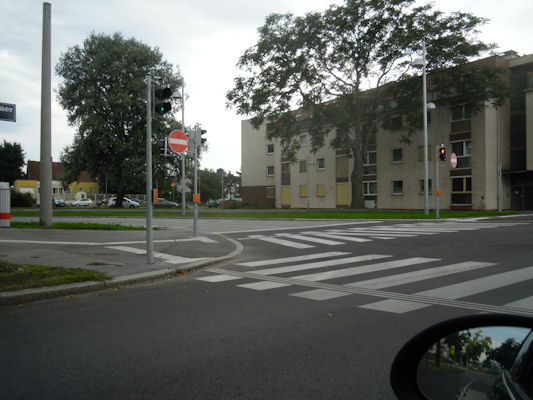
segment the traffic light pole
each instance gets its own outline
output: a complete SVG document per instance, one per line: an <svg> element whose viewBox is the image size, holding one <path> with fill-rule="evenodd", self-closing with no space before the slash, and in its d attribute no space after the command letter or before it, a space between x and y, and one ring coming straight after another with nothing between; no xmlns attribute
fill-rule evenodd
<svg viewBox="0 0 533 400"><path fill-rule="evenodd" d="M152 226L152 149L151 145L152 135L152 113L151 96L152 92L151 75L149 72L147 78L147 95L146 102L147 106L146 111L146 197L147 195L146 204L146 244L147 264L153 264L153 249Z"/></svg>
<svg viewBox="0 0 533 400"><path fill-rule="evenodd" d="M194 236L197 237L198 235L198 204L196 201L196 197L198 188L197 181L197 175L198 153L198 146L197 148L198 137L200 133L200 128L195 128L194 133L194 193L193 197L194 211L194 219L193 226Z"/></svg>
<svg viewBox="0 0 533 400"><path fill-rule="evenodd" d="M185 167L186 158L185 153L183 153L181 159L182 166L181 171L182 169L182 215L186 215L186 195L185 191L186 187L185 178L186 178ZM184 107L185 103L184 92L184 81L182 80L181 94L182 102L182 129L185 133L184 116Z"/></svg>
<svg viewBox="0 0 533 400"><path fill-rule="evenodd" d="M436 210L435 208L436 214L436 219L440 218L439 199L440 201L439 182L439 164L440 154L436 154L435 158L436 160L436 167L435 188L435 192ZM436 153L439 153L439 151L436 147Z"/></svg>

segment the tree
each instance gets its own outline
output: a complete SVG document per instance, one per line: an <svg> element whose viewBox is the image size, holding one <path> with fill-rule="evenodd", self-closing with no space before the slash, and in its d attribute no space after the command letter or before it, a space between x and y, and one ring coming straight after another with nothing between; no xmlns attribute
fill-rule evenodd
<svg viewBox="0 0 533 400"><path fill-rule="evenodd" d="M221 179L220 175L216 172L210 169L204 170L198 170L199 177L201 201L205 202L210 199L215 199L220 197L221 183Z"/></svg>
<svg viewBox="0 0 533 400"><path fill-rule="evenodd" d="M509 338L498 347L491 350L488 355L488 359L496 361L504 368L510 370L515 359L516 354L520 348L520 343L513 338Z"/></svg>
<svg viewBox="0 0 533 400"><path fill-rule="evenodd" d="M329 136L329 147L346 150L347 155L354 158L354 167L351 174L353 208L364 208L362 181L364 156L378 129L387 127L392 112L402 111L410 134L421 127L421 80L411 63L412 56L426 44L428 72L440 76L445 71L439 102L442 106L458 98L466 99L475 110L483 107L489 98L501 103L506 95L506 86L496 71L474 71L475 79L455 79L464 76L468 61L492 49L493 45L485 44L475 39L478 27L487 21L471 14L459 12L447 15L428 5L413 7L414 0L346 0L342 6L332 6L322 13L310 13L302 17L295 17L290 14L270 14L259 31L259 39L256 45L244 52L237 65L246 73L235 78L234 88L227 93L228 106L234 106L239 114L250 116L252 125L257 128L267 122L267 141L278 137L286 153L293 163L300 146L297 140L302 131L309 132L314 153L323 146ZM296 114L307 115L307 119L299 120Z"/></svg>
<svg viewBox="0 0 533 400"><path fill-rule="evenodd" d="M10 143L5 140L0 145L0 181L7 182L11 185L13 185L14 181L24 176L23 168L25 155L20 144L18 143Z"/></svg>
<svg viewBox="0 0 533 400"><path fill-rule="evenodd" d="M125 39L119 32L110 36L92 33L81 46L76 45L61 55L56 72L62 79L58 91L58 97L61 105L68 113L68 122L77 128L73 144L65 148L61 156L61 161L65 165L67 173L65 180L71 182L76 180L82 170L86 170L100 182L106 181L117 193L117 207L121 206L122 198L129 188L141 188L145 182L146 148L145 142L146 124L146 75L151 71L153 76L159 77L162 83L176 89L181 83L180 71L174 72L172 65L162 59L162 55L157 48L153 49L134 39ZM156 173L166 173L168 161L158 155L157 139L165 137L177 123L154 118L152 122L153 166Z"/></svg>

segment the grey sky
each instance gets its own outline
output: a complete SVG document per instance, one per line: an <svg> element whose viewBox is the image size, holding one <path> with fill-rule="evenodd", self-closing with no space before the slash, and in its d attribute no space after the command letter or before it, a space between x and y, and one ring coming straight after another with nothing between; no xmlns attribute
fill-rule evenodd
<svg viewBox="0 0 533 400"><path fill-rule="evenodd" d="M84 1L62 0L50 0L52 7L52 65L54 69L61 53L73 45L80 44L92 32L110 34L119 31L126 37L134 37L151 46L158 46L166 60L179 67L186 83L186 92L189 98L185 106L185 124L190 125L199 122L207 131L209 151L202 160L202 168L223 168L234 172L240 169L240 121L244 118L225 108L225 92L232 88L233 79L237 73L235 66L239 56L257 40L256 32L268 14L290 12L299 15L309 11L323 11L330 3L340 4L341 0L184 0L180 1L100 0ZM0 121L0 140L21 143L28 159L38 160L40 152L40 99L42 20L42 0L0 0L0 102L17 104L17 123ZM455 10L468 11L491 20L482 30L481 40L498 43L501 51L513 49L522 54L533 54L530 25L533 12L533 2L529 0L487 1L435 1L437 8L447 12ZM65 113L55 101L52 108L52 153L54 160L58 160L62 149L72 142L75 129L67 125ZM54 74L52 85L57 86L58 79Z"/></svg>

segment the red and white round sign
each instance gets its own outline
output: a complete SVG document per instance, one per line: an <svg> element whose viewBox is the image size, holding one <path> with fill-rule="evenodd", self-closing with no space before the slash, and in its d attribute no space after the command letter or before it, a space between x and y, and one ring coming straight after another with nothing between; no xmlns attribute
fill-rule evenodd
<svg viewBox="0 0 533 400"><path fill-rule="evenodd" d="M456 168L457 164L457 157L455 153L452 153L450 156L451 167L454 168Z"/></svg>
<svg viewBox="0 0 533 400"><path fill-rule="evenodd" d="M168 140L168 144L171 150L178 154L182 154L187 150L188 146L188 139L186 135L183 131L179 130L175 130L170 133Z"/></svg>

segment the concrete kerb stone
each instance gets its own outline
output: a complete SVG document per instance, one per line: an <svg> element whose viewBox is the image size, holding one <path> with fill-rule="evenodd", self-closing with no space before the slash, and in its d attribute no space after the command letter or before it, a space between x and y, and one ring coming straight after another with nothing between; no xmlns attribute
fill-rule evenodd
<svg viewBox="0 0 533 400"><path fill-rule="evenodd" d="M168 277L217 263L231 259L237 256L243 251L243 247L241 243L233 239L222 235L218 235L233 243L236 247L234 251L224 256L204 259L190 264L186 264L173 268L160 269L160 270L122 276L101 282L82 282L55 286L30 289L25 289L17 291L0 293L0 306L18 304L51 298L66 296L122 286L151 281Z"/></svg>

